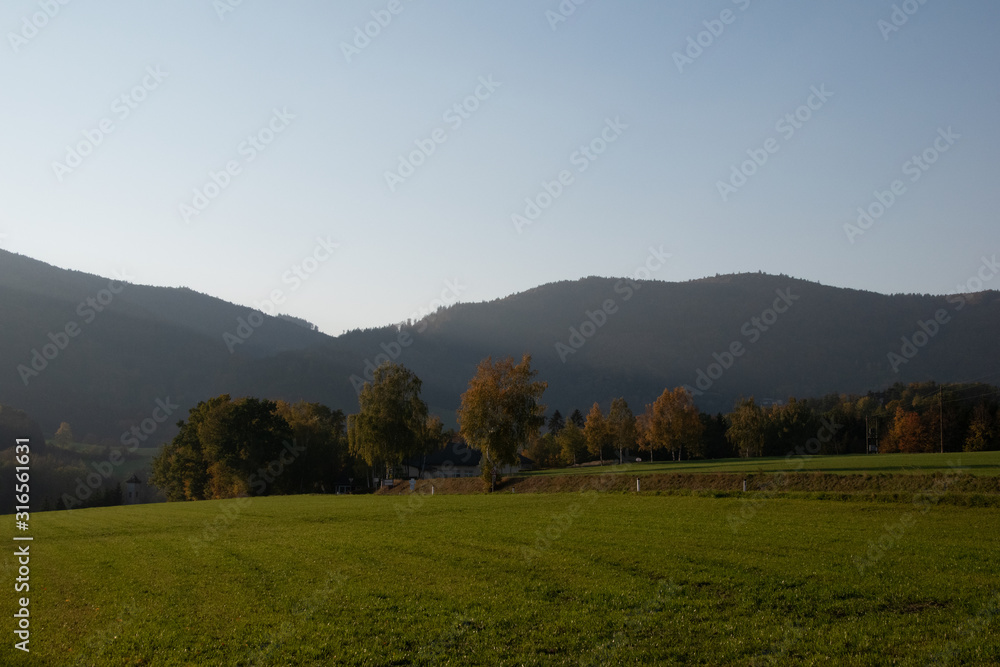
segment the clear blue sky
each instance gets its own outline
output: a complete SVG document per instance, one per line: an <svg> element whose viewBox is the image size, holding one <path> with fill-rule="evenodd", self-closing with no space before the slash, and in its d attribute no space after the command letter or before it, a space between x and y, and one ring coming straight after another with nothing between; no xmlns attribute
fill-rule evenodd
<svg viewBox="0 0 1000 667"><path fill-rule="evenodd" d="M283 3L246 0L220 18L221 0L68 2L51 18L36 15L45 3L10 0L0 10L0 123L0 247L60 266L106 275L123 269L138 283L187 287L248 306L281 289L282 311L313 321L327 333L397 322L428 306L457 279L462 302L490 300L556 280L631 274L660 246L673 257L653 278L674 281L741 271L783 273L828 284L887 292L950 293L976 273L981 256L1000 252L998 165L1000 153L1000 4L983 0L957 3L929 0L892 33L878 25L892 20L892 1L807 2L748 0L684 3L588 0L554 28L545 11L558 11L558 0L487 2L423 0ZM572 179L550 206L519 234L511 219L565 169ZM179 209L232 160L239 171L204 211L185 222ZM844 228L898 179L904 188L883 216L850 243ZM390 189L384 174L437 130L440 142L413 175ZM746 183L723 199L717 184L764 146L776 149ZM401 11L348 61L341 46L390 5ZM285 273L313 254L320 236L340 245L300 287ZM70 147L98 136L104 118L114 127L72 173L58 168ZM926 171L903 166L950 128L955 135ZM276 109L295 118L274 121L274 140L252 159L247 137L268 129ZM721 35L700 35L707 48L680 69L674 56L706 30L705 21ZM616 139L594 161L573 155L603 133ZM793 133L777 122L809 101L816 107ZM444 113L478 90L482 98L464 118ZM810 92L823 87L833 95L824 101Z"/></svg>

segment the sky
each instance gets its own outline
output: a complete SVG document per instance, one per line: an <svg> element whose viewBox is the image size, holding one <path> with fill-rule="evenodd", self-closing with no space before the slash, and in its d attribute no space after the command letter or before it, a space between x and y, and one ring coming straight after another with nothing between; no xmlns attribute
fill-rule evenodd
<svg viewBox="0 0 1000 667"><path fill-rule="evenodd" d="M827 2L728 0L677 3L621 0L466 2L434 0L315 1L191 0L162 3L7 0L0 9L0 247L62 267L154 285L183 286L239 304L305 318L329 334L399 322L446 303L494 300L550 282L591 276L644 277L648 257L670 255L649 278L678 282L734 272L760 271L882 293L952 293L964 291L984 260L1000 250L998 173L1000 100L1000 4L993 2L846 0Z"/></svg>

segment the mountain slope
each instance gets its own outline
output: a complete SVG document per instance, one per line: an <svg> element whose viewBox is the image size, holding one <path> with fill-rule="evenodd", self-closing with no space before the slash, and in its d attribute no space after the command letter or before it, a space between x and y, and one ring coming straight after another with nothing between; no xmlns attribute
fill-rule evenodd
<svg viewBox="0 0 1000 667"><path fill-rule="evenodd" d="M862 392L895 383L932 379L944 382L977 378L1000 369L1000 346L994 333L1000 323L1000 293L987 292L965 297L886 295L824 286L782 276L746 274L679 283L592 278L550 284L488 303L455 304L402 331L394 327L350 332L334 339L279 318L266 317L241 345L223 339L223 333L237 334L237 318L249 318L249 310L190 290L120 284L0 251L0 356L0 404L26 410L49 435L65 420L77 433L116 443L123 432L151 417L159 399L180 406L149 438L156 443L172 436L174 423L199 401L220 393L315 401L348 411L356 410L355 382L374 364L389 356L415 371L424 382L424 398L449 421L478 362L485 357L531 353L540 378L550 383L544 402L564 413L623 395L637 413L665 388L685 384L698 388L698 406L710 411L727 411L739 394L778 399L836 392ZM57 353L37 375L23 373L32 365L33 351ZM100 313L85 302L113 287L119 291ZM902 339L916 336L922 347L904 350ZM77 336L63 339L68 321L80 326ZM935 335L922 338L920 322ZM895 371L888 354L899 354ZM929 323L943 311L942 323Z"/></svg>

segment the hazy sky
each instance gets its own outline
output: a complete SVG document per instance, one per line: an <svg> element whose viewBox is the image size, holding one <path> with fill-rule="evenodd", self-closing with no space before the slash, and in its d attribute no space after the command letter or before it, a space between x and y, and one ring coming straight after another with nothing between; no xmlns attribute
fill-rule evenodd
<svg viewBox="0 0 1000 667"><path fill-rule="evenodd" d="M0 247L64 267L106 275L125 270L135 283L182 286L249 306L280 290L280 310L313 321L327 333L397 322L441 299L490 300L555 280L632 275L654 247L673 256L652 278L674 281L756 270L882 292L954 293L1000 245L997 221L1000 97L1000 4L993 1L896 3L881 0L657 2L582 0L291 2L186 0L160 3L7 0L0 11L0 124ZM881 215L852 231L860 206Z"/></svg>

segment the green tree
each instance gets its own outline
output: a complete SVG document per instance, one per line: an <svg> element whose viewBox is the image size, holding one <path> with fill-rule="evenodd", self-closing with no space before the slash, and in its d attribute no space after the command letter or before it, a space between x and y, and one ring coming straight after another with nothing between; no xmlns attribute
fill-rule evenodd
<svg viewBox="0 0 1000 667"><path fill-rule="evenodd" d="M277 412L277 404L271 401L252 398L233 399L227 394L201 402L189 411L188 419L179 423L179 432L172 442L166 445L153 463L151 483L164 490L169 500L190 500L213 499L280 492L285 466L279 456L292 439L292 431L288 424ZM282 475L264 474L264 468L281 471Z"/></svg>
<svg viewBox="0 0 1000 667"><path fill-rule="evenodd" d="M331 409L324 405L302 401L293 404L278 400L277 412L289 425L294 443L304 449L291 465L291 469L278 480L283 491L303 493L320 490L333 489L341 472L348 468L350 464L346 434L346 417L342 411Z"/></svg>
<svg viewBox="0 0 1000 667"><path fill-rule="evenodd" d="M493 482L503 465L517 465L519 452L544 423L544 406L539 403L548 383L532 379L538 374L530 368L531 355L524 355L521 362L516 365L511 357L495 362L489 356L478 365L476 374L470 381L467 391L462 395L458 418L461 433L469 446L482 452L482 473L484 481L493 489Z"/></svg>
<svg viewBox="0 0 1000 667"><path fill-rule="evenodd" d="M561 430L565 425L565 421L559 410L556 410L550 418L547 423L548 432L554 436L557 436Z"/></svg>
<svg viewBox="0 0 1000 667"><path fill-rule="evenodd" d="M576 425L578 429L583 429L585 425L585 419L579 409L574 409L569 418L569 421Z"/></svg>
<svg viewBox="0 0 1000 667"><path fill-rule="evenodd" d="M419 378L403 366L392 362L385 362L375 370L373 381L365 383L359 395L360 412L349 417L347 425L349 449L352 454L361 458L371 467L390 476L396 466L408 458L416 456L427 450L429 444L428 433L428 410L426 404L420 397L422 384Z"/></svg>
<svg viewBox="0 0 1000 667"><path fill-rule="evenodd" d="M533 437L526 451L527 456L540 468L547 468L558 467L563 464L560 448L556 437L549 433L542 435Z"/></svg>
<svg viewBox="0 0 1000 667"><path fill-rule="evenodd" d="M765 426L762 411L756 404L753 397L746 399L740 399L737 403L734 411L727 416L728 426L726 433L727 438L739 452L740 456L745 458L762 456L764 449Z"/></svg>

